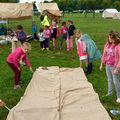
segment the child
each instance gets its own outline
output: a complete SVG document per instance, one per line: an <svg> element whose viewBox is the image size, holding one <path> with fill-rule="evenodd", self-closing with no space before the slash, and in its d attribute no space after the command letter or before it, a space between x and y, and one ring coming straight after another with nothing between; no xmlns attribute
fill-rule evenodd
<svg viewBox="0 0 120 120"><path fill-rule="evenodd" d="M93 68L92 62L95 60L97 60L101 58L101 54L97 47L95 43L88 34L82 34L81 36L81 40L84 41L87 47L88 57L89 55L88 60L88 66L86 68L85 72L86 74L90 74L92 72Z"/></svg>
<svg viewBox="0 0 120 120"><path fill-rule="evenodd" d="M16 49L15 50L12 54L11 52L7 58L7 62L10 67L14 73L14 80L15 84L14 85L14 89L20 88L20 81L21 69L19 65L19 61L22 59L28 67L32 73L33 71L29 61L27 57L27 54L31 48L31 45L29 43L25 42L24 42L21 47L19 47Z"/></svg>
<svg viewBox="0 0 120 120"><path fill-rule="evenodd" d="M16 37L20 43L21 44L23 44L26 40L26 34L23 30L23 29L22 25L19 25L17 26Z"/></svg>
<svg viewBox="0 0 120 120"><path fill-rule="evenodd" d="M74 49L73 48L73 38L75 27L73 23L73 21L69 20L68 21L68 26L69 24L68 31L68 37L66 43L67 41L67 51Z"/></svg>
<svg viewBox="0 0 120 120"><path fill-rule="evenodd" d="M80 67L82 67L82 61L85 61L87 67L88 65L88 57L87 50L85 42L80 39L81 38L81 34L80 30L76 30L75 34L77 41L77 51L80 61Z"/></svg>
<svg viewBox="0 0 120 120"><path fill-rule="evenodd" d="M38 35L40 43L41 50L44 50L45 48L45 40L43 32L43 31L42 27L39 31Z"/></svg>
<svg viewBox="0 0 120 120"><path fill-rule="evenodd" d="M0 108L4 106L4 102L0 99Z"/></svg>
<svg viewBox="0 0 120 120"><path fill-rule="evenodd" d="M49 50L49 43L50 35L50 31L49 26L45 26L45 28L43 32L43 33L45 40L45 49L48 50Z"/></svg>
<svg viewBox="0 0 120 120"><path fill-rule="evenodd" d="M114 84L117 95L117 99L116 102L119 103L120 103L120 84L119 80L120 68L120 35L119 33L114 31L110 31L109 35L108 36L108 40L104 47L104 49L101 61L100 70L102 70L103 66L104 63L106 66L106 71L108 82L108 94L105 96L111 96L113 90L113 86Z"/></svg>
<svg viewBox="0 0 120 120"><path fill-rule="evenodd" d="M37 33L36 35L37 31L37 26L35 21L32 21L32 27L33 39L35 42L37 39Z"/></svg>
<svg viewBox="0 0 120 120"><path fill-rule="evenodd" d="M61 35L61 36L60 49L62 49L63 41L68 39L67 38L68 29L66 25L66 22L62 22Z"/></svg>
<svg viewBox="0 0 120 120"><path fill-rule="evenodd" d="M55 50L56 46L56 41L57 29L56 22L54 21L52 21L52 25L50 29L51 29L51 38L53 43L53 47Z"/></svg>

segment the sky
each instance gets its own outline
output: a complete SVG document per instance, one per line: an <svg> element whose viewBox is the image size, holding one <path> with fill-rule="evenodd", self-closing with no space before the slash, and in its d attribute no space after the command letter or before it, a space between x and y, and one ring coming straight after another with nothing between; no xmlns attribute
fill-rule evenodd
<svg viewBox="0 0 120 120"><path fill-rule="evenodd" d="M31 2L36 1L36 3L44 2L44 0L19 0L20 3ZM52 0L48 0L46 1L50 1Z"/></svg>

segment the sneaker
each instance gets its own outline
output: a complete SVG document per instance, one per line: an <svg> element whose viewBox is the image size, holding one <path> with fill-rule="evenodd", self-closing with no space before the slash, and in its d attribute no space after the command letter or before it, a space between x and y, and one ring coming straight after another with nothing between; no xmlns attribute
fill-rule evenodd
<svg viewBox="0 0 120 120"><path fill-rule="evenodd" d="M45 48L41 48L42 52Z"/></svg>
<svg viewBox="0 0 120 120"><path fill-rule="evenodd" d="M20 85L15 85L14 87L14 91L15 90L21 87Z"/></svg>
<svg viewBox="0 0 120 120"><path fill-rule="evenodd" d="M116 102L119 103L120 103L120 98L117 98Z"/></svg>
<svg viewBox="0 0 120 120"><path fill-rule="evenodd" d="M47 51L49 51L49 48L46 48Z"/></svg>

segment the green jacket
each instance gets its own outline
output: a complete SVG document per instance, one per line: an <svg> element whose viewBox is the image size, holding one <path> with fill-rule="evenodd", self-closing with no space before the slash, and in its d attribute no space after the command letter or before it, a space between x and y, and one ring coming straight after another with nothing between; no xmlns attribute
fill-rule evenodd
<svg viewBox="0 0 120 120"><path fill-rule="evenodd" d="M50 26L48 19L48 17L46 15L41 23L43 26Z"/></svg>

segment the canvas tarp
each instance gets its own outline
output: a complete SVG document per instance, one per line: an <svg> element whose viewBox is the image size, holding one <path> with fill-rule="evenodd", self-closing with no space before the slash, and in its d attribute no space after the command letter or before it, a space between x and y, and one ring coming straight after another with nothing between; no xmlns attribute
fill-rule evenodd
<svg viewBox="0 0 120 120"><path fill-rule="evenodd" d="M40 67L35 72L32 79L27 88L24 95L19 102L15 107L11 109L10 113L8 115L7 120L111 120L107 112L100 102L98 96L93 89L92 85L88 82L86 78L82 69L78 68L66 68L52 67L48 67L48 69Z"/></svg>
<svg viewBox="0 0 120 120"><path fill-rule="evenodd" d="M32 4L30 3L0 3L0 19L27 19L32 17Z"/></svg>
<svg viewBox="0 0 120 120"><path fill-rule="evenodd" d="M51 20L54 19L58 19L62 16L57 4L58 3L41 3L39 4L38 5L39 9L41 13L46 15L46 13Z"/></svg>

